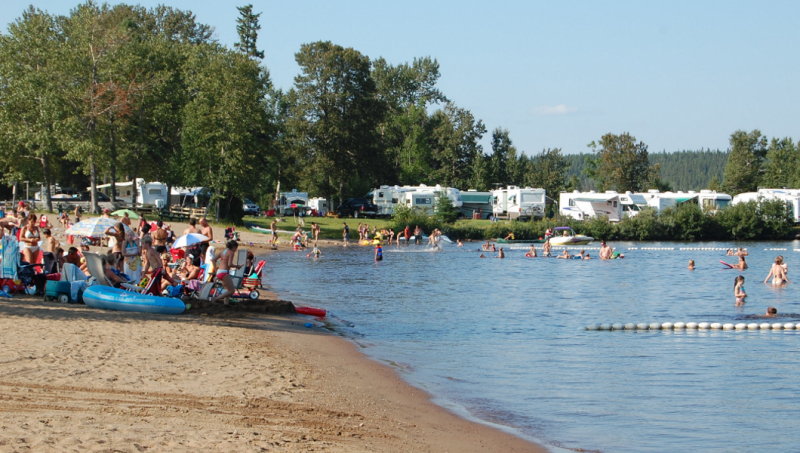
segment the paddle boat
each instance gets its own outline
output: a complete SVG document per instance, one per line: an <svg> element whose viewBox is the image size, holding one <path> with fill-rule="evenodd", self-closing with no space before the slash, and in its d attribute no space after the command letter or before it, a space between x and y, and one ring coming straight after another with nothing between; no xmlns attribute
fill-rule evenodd
<svg viewBox="0 0 800 453"><path fill-rule="evenodd" d="M588 236L578 235L569 227L555 227L555 235L549 239L551 245L556 246L579 245L585 245L593 241L595 238Z"/></svg>

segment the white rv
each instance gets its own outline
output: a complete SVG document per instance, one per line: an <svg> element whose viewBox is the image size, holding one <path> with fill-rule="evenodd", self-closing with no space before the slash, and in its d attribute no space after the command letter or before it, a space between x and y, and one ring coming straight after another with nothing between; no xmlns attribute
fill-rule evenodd
<svg viewBox="0 0 800 453"><path fill-rule="evenodd" d="M158 182L147 182L142 178L136 178L136 185L137 192L135 205L154 205L159 208L165 206L168 196L166 184ZM132 196L133 192L133 181L121 182L115 184L117 199L127 202L129 204L133 204ZM110 197L111 184L97 185L97 189Z"/></svg>
<svg viewBox="0 0 800 453"><path fill-rule="evenodd" d="M297 192L297 189L293 189L292 192L281 192L279 195L277 210L278 214L283 215L292 215L296 212L304 212L308 204L309 200L308 194L304 192Z"/></svg>
<svg viewBox="0 0 800 453"><path fill-rule="evenodd" d="M378 215L387 216L394 215L396 208L400 205L407 206L413 208L418 208L431 215L435 210L437 199L440 195L445 195L450 199L453 206L457 210L461 209L462 205L461 193L458 189L446 187L440 185L432 186L422 184L418 186L383 186L370 192L373 203L378 207Z"/></svg>
<svg viewBox="0 0 800 453"><path fill-rule="evenodd" d="M629 191L619 195L616 191L606 191L605 194L618 194L619 196L623 214L624 217L632 217L638 215L641 210L649 206L644 196L640 194L635 194Z"/></svg>
<svg viewBox="0 0 800 453"><path fill-rule="evenodd" d="M539 188L521 188L514 186L509 186L503 189L499 189L492 191L492 196L493 212L496 216L511 219L520 219L543 218L545 213L545 201L546 193L545 189Z"/></svg>
<svg viewBox="0 0 800 453"><path fill-rule="evenodd" d="M677 203L676 199L665 195L672 193L670 192L662 193L657 190L648 190L648 192L636 193L633 195L641 195L645 200L648 206L653 207L659 212L664 209L670 207L675 207Z"/></svg>
<svg viewBox="0 0 800 453"><path fill-rule="evenodd" d="M800 222L800 190L794 189L758 189L758 196L768 199L776 199L784 201L792 207L794 222Z"/></svg>
<svg viewBox="0 0 800 453"><path fill-rule="evenodd" d="M698 203L704 211L708 210L715 211L723 208L732 202L732 198L730 195L710 190L701 190L698 196ZM693 193L691 190L689 193Z"/></svg>
<svg viewBox="0 0 800 453"><path fill-rule="evenodd" d="M568 216L578 220L585 220L603 215L608 217L609 221L616 222L620 221L623 216L622 206L619 195L615 193L596 193L595 191L585 192L576 191L572 192L564 192L560 193L559 206L559 211L561 215Z"/></svg>
<svg viewBox="0 0 800 453"><path fill-rule="evenodd" d="M316 211L321 214L325 213L329 211L326 198L314 197L309 200L308 204L308 208Z"/></svg>

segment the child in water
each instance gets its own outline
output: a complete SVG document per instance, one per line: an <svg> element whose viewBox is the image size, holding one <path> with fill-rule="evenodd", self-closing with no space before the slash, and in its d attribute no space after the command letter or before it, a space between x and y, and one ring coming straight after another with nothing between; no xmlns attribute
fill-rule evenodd
<svg viewBox="0 0 800 453"><path fill-rule="evenodd" d="M695 270L695 264L694 260L689 260L688 270Z"/></svg>
<svg viewBox="0 0 800 453"><path fill-rule="evenodd" d="M321 251L316 245L312 251L312 255L315 257L313 258L319 258L321 255Z"/></svg>
<svg viewBox="0 0 800 453"><path fill-rule="evenodd" d="M381 261L382 261L382 248L380 244L381 243L378 243L375 248L375 256L374 258L376 262Z"/></svg>
<svg viewBox="0 0 800 453"><path fill-rule="evenodd" d="M734 291L737 304L743 304L747 295L744 287L745 277L740 275L735 278L735 282Z"/></svg>

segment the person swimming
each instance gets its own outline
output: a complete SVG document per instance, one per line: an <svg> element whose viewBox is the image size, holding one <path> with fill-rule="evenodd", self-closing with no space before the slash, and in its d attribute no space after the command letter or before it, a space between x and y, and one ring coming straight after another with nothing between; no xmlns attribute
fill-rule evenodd
<svg viewBox="0 0 800 453"><path fill-rule="evenodd" d="M568 249L564 249L563 254L557 256L557 258L562 259L570 259L573 257L568 253Z"/></svg>
<svg viewBox="0 0 800 453"><path fill-rule="evenodd" d="M505 258L505 254L502 247L499 248L498 258L502 259Z"/></svg>
<svg viewBox="0 0 800 453"><path fill-rule="evenodd" d="M772 278L772 285L782 285L786 283L791 283L788 279L784 265L782 256L775 257L775 263L773 264L767 277L765 278L764 283L767 283L771 276Z"/></svg>
<svg viewBox="0 0 800 453"><path fill-rule="evenodd" d="M585 260L590 260L591 258L589 253L586 253L584 257L582 258Z"/></svg>
<svg viewBox="0 0 800 453"><path fill-rule="evenodd" d="M748 266L745 260L745 259L744 255L739 255L739 262L735 265L733 267L738 269L741 271L748 269Z"/></svg>
<svg viewBox="0 0 800 453"><path fill-rule="evenodd" d="M689 260L688 270L695 270L695 264L694 260Z"/></svg>
<svg viewBox="0 0 800 453"><path fill-rule="evenodd" d="M526 254L525 256L529 258L533 258L538 256L534 245L532 245L531 244L530 249Z"/></svg>
<svg viewBox="0 0 800 453"><path fill-rule="evenodd" d="M735 278L734 294L736 299L737 305L744 303L747 296L746 291L744 287L745 277L740 275Z"/></svg>

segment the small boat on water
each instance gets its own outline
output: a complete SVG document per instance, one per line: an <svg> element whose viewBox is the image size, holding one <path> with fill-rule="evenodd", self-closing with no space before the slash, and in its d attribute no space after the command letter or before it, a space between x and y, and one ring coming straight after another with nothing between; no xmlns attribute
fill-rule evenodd
<svg viewBox="0 0 800 453"><path fill-rule="evenodd" d="M569 227L556 227L555 230L556 235L555 235L549 239L550 244L554 246L579 245L585 245L593 241L595 238L588 236L578 235Z"/></svg>

